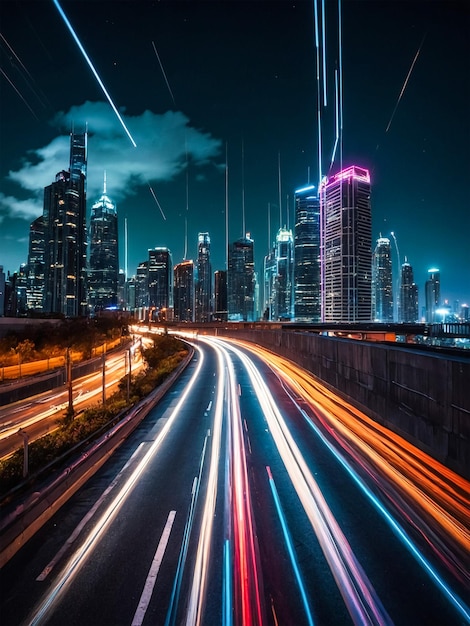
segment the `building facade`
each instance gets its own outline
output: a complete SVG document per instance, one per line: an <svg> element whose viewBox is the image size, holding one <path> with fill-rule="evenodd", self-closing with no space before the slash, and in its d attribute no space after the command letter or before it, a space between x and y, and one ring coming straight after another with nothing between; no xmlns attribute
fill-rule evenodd
<svg viewBox="0 0 470 626"><path fill-rule="evenodd" d="M174 320L181 322L193 322L195 317L195 299L194 262L191 260L186 260L174 266L174 286L173 290L174 306Z"/></svg>
<svg viewBox="0 0 470 626"><path fill-rule="evenodd" d="M393 291L392 270L391 247L390 240L385 237L378 237L372 258L372 309L373 321L377 322L388 323L393 322Z"/></svg>
<svg viewBox="0 0 470 626"><path fill-rule="evenodd" d="M321 322L321 262L320 229L320 203L314 186L309 185L295 191L294 259L294 316L296 321L305 322Z"/></svg>
<svg viewBox="0 0 470 626"><path fill-rule="evenodd" d="M275 259L275 274L273 288L273 319L285 321L291 320L293 315L293 282L294 252L292 231L285 228L280 228L276 236Z"/></svg>
<svg viewBox="0 0 470 626"><path fill-rule="evenodd" d="M247 232L246 236L239 239L229 245L228 256L228 283L227 288L228 310L228 319L231 321L255 321L256 277L254 267L254 241Z"/></svg>
<svg viewBox="0 0 470 626"><path fill-rule="evenodd" d="M198 244L196 268L195 295L195 322L207 322L211 320L212 310L212 271L210 257L210 245L211 245L209 233L198 233Z"/></svg>
<svg viewBox="0 0 470 626"><path fill-rule="evenodd" d="M418 288L414 281L413 271L412 267L405 257L405 261L401 267L400 293L399 322L411 323L415 323L419 321Z"/></svg>
<svg viewBox="0 0 470 626"><path fill-rule="evenodd" d="M428 278L425 284L425 317L427 323L432 323L438 321L437 319L436 312L440 305L440 271L436 268L432 268L428 270Z"/></svg>
<svg viewBox="0 0 470 626"><path fill-rule="evenodd" d="M87 316L86 278L87 268L86 197L87 133L77 134L71 133L70 166L68 171L63 170L57 174L54 182L44 189L44 208L43 215L45 228L44 291L43 310L47 313L58 313L68 317Z"/></svg>
<svg viewBox="0 0 470 626"><path fill-rule="evenodd" d="M214 309L213 318L217 321L227 321L228 317L227 298L227 270L217 270L214 274Z"/></svg>
<svg viewBox="0 0 470 626"><path fill-rule="evenodd" d="M108 308L114 308L118 306L118 281L119 269L118 246L118 221L116 207L107 195L105 177L103 192L99 200L92 205L90 219L90 251L88 277L88 300L91 313Z"/></svg>
<svg viewBox="0 0 470 626"><path fill-rule="evenodd" d="M44 282L45 237L45 225L43 216L40 216L30 224L27 272L27 309L33 311L42 312L43 308Z"/></svg>
<svg viewBox="0 0 470 626"><path fill-rule="evenodd" d="M170 250L165 247L157 247L154 249L149 249L148 270L147 280L149 301L148 305L151 312L150 319L157 320L169 319L169 312L173 305L173 272L171 254Z"/></svg>
<svg viewBox="0 0 470 626"><path fill-rule="evenodd" d="M371 229L370 176L368 170L356 166L352 166L323 181L320 188L320 206L322 251L321 258L322 290L322 320L329 322L365 322L371 320Z"/></svg>

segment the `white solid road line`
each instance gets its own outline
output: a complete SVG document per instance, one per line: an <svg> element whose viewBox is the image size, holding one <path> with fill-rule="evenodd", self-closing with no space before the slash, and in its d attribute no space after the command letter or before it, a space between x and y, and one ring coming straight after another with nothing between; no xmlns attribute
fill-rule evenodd
<svg viewBox="0 0 470 626"><path fill-rule="evenodd" d="M167 545L174 520L177 511L170 511L169 515L150 568L139 603L132 621L132 626L141 626L143 622L147 609L151 599L159 570Z"/></svg>

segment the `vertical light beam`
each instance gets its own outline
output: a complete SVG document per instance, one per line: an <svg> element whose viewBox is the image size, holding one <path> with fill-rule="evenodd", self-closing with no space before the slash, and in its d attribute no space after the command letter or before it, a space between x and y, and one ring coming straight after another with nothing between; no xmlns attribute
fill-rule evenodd
<svg viewBox="0 0 470 626"><path fill-rule="evenodd" d="M97 72L73 28L71 24L57 0L53 0L56 7L79 48L93 73L96 79L107 99L134 147L136 147L136 144L132 136L125 123L113 102L110 96Z"/></svg>

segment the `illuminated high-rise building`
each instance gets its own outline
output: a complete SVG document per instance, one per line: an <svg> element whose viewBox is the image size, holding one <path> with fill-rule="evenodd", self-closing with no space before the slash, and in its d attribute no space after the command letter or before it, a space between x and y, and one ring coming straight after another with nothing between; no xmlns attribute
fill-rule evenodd
<svg viewBox="0 0 470 626"><path fill-rule="evenodd" d="M378 237L372 259L372 310L373 320L377 322L389 323L393 321L393 293L392 270L391 248L389 239L385 237Z"/></svg>
<svg viewBox="0 0 470 626"><path fill-rule="evenodd" d="M195 296L195 322L207 322L211 320L212 310L212 271L210 257L210 238L209 233L198 233L198 247L196 267Z"/></svg>
<svg viewBox="0 0 470 626"><path fill-rule="evenodd" d="M280 228L276 236L275 257L275 276L273 288L273 319L286 321L292 319L293 311L293 269L294 255L292 231L285 228Z"/></svg>
<svg viewBox="0 0 470 626"><path fill-rule="evenodd" d="M169 249L165 247L157 247L154 249L149 249L148 272L148 283L149 303L152 319L168 319L168 314L169 310L173 305L172 289L173 283L173 275L171 253Z"/></svg>
<svg viewBox="0 0 470 626"><path fill-rule="evenodd" d="M86 171L87 133L77 134L71 133L70 165L68 171L63 170L57 174L54 182L44 189L44 208L43 215L45 228L44 311L48 313L59 313L68 317L87 316L86 277L86 248L87 244L86 221Z"/></svg>
<svg viewBox="0 0 470 626"><path fill-rule="evenodd" d="M228 314L227 303L227 270L217 270L214 274L214 312L213 316L216 321L227 321Z"/></svg>
<svg viewBox="0 0 470 626"><path fill-rule="evenodd" d="M413 271L412 267L405 257L405 261L401 267L400 301L399 317L398 321L408 323L414 323L418 322L419 309L418 304L418 288L414 281Z"/></svg>
<svg viewBox="0 0 470 626"><path fill-rule="evenodd" d="M436 312L440 305L440 271L436 268L432 268L428 270L428 279L425 284L425 317L427 323L432 323L437 321Z"/></svg>
<svg viewBox="0 0 470 626"><path fill-rule="evenodd" d="M117 307L118 303L118 277L119 271L118 248L118 221L116 207L106 193L106 177L104 181L103 193L97 202L92 205L90 220L90 252L88 278L88 299L90 308L92 312L103 309Z"/></svg>
<svg viewBox="0 0 470 626"><path fill-rule="evenodd" d="M174 273L174 286L173 290L174 308L174 321L194 322L195 309L194 305L195 299L194 262L191 260L186 260L174 266L173 275Z"/></svg>
<svg viewBox="0 0 470 626"><path fill-rule="evenodd" d="M340 322L365 322L371 320L371 250L372 236L371 231L370 176L368 170L356 166L352 166L323 181L320 188L321 230L322 252L321 258L322 280L322 320Z"/></svg>
<svg viewBox="0 0 470 626"><path fill-rule="evenodd" d="M228 319L232 321L255 321L255 314L256 278L254 268L254 242L248 233L246 236L239 239L229 245L228 256L228 286L227 290L228 308Z"/></svg>
<svg viewBox="0 0 470 626"><path fill-rule="evenodd" d="M39 311L43 311L44 279L45 232L45 226L43 216L40 216L30 224L28 260L27 269L27 306L28 310Z"/></svg>
<svg viewBox="0 0 470 626"><path fill-rule="evenodd" d="M276 255L276 251L274 247L272 247L268 254L264 258L263 278L264 294L263 319L267 321L273 321L275 313L274 308L275 284L277 270Z"/></svg>
<svg viewBox="0 0 470 626"><path fill-rule="evenodd" d="M137 269L135 279L135 308L140 309L144 309L148 308L149 304L148 274L149 260L139 263Z"/></svg>
<svg viewBox="0 0 470 626"><path fill-rule="evenodd" d="M314 185L309 185L295 191L294 259L294 316L296 321L309 322L319 322L321 318L321 260L320 237L320 204Z"/></svg>

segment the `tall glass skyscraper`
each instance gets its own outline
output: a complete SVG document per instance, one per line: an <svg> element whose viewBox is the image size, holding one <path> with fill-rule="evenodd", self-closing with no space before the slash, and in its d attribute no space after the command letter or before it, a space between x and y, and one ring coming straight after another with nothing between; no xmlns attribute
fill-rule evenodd
<svg viewBox="0 0 470 626"><path fill-rule="evenodd" d="M28 310L43 311L44 279L45 236L45 225L43 216L40 216L30 224L29 245L27 271L27 306Z"/></svg>
<svg viewBox="0 0 470 626"><path fill-rule="evenodd" d="M414 323L418 322L419 317L418 304L418 288L414 281L412 266L407 261L405 257L405 261L401 267L400 303L399 322Z"/></svg>
<svg viewBox="0 0 470 626"><path fill-rule="evenodd" d="M234 242L229 246L228 255L228 287L227 291L228 299L228 319L232 321L255 321L255 296L256 278L254 268L254 242L247 233L246 236L239 239Z"/></svg>
<svg viewBox="0 0 470 626"><path fill-rule="evenodd" d="M59 313L68 317L87 316L86 277L86 248L87 244L86 221L86 167L87 133L77 134L71 133L70 165L69 170L59 172L54 182L44 189L45 261L44 311L48 313Z"/></svg>
<svg viewBox="0 0 470 626"><path fill-rule="evenodd" d="M194 322L195 306L194 308L195 296L194 289L195 285L194 278L194 262L191 260L186 260L174 266L174 290L173 294L174 300L174 317L175 321L179 321Z"/></svg>
<svg viewBox="0 0 470 626"><path fill-rule="evenodd" d="M391 247L389 238L384 237L378 237L372 259L372 308L373 320L377 322L393 322L393 293L392 270Z"/></svg>
<svg viewBox="0 0 470 626"><path fill-rule="evenodd" d="M309 322L317 322L321 320L321 275L320 224L320 203L313 184L295 191L295 216L294 239L294 316L296 321Z"/></svg>
<svg viewBox="0 0 470 626"><path fill-rule="evenodd" d="M169 249L165 247L158 247L154 249L149 249L148 274L148 282L149 306L152 312L152 319L168 319L169 310L173 305L172 288L173 284L172 277L172 264L171 253Z"/></svg>
<svg viewBox="0 0 470 626"><path fill-rule="evenodd" d="M277 269L276 256L276 251L274 246L264 258L263 278L264 292L264 302L262 318L267 321L273 321L275 314L274 306L275 284Z"/></svg>
<svg viewBox="0 0 470 626"><path fill-rule="evenodd" d="M211 320L212 308L212 271L210 257L210 238L209 233L198 233L198 248L196 274L195 299L196 301L195 322L207 322Z"/></svg>
<svg viewBox="0 0 470 626"><path fill-rule="evenodd" d="M227 270L216 270L214 276L214 319L218 321L227 321L228 316L227 301Z"/></svg>
<svg viewBox="0 0 470 626"><path fill-rule="evenodd" d="M285 228L280 228L276 236L275 259L275 264L276 270L275 274L273 300L274 309L273 314L273 319L278 320L288 320L292 319L293 311L293 271L294 255L292 231Z"/></svg>
<svg viewBox="0 0 470 626"><path fill-rule="evenodd" d="M322 321L353 322L371 321L371 249L372 237L371 232L370 177L368 170L355 166L351 166L321 183L320 192L322 258Z"/></svg>
<svg viewBox="0 0 470 626"><path fill-rule="evenodd" d="M94 203L91 209L90 224L90 253L88 279L88 295L89 305L92 312L102 309L118 306L118 276L119 272L118 249L118 223L116 207L106 194L106 177L104 181L103 193L98 201Z"/></svg>
<svg viewBox="0 0 470 626"><path fill-rule="evenodd" d="M440 304L440 271L436 268L432 268L428 270L428 279L425 284L425 299L426 321L428 323L432 323L437 321L436 312Z"/></svg>

